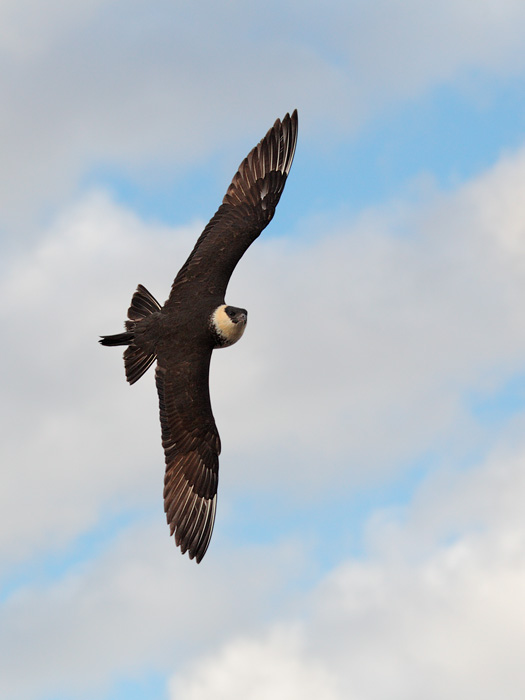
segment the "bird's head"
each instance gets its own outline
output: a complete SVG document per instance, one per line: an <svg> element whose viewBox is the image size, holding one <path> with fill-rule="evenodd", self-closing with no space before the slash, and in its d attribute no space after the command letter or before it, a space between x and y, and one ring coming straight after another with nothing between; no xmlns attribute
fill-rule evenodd
<svg viewBox="0 0 525 700"><path fill-rule="evenodd" d="M211 329L213 334L216 339L216 347L226 347L232 345L240 339L246 327L247 321L247 311L244 309L224 304L216 308L211 316L210 323Z"/></svg>

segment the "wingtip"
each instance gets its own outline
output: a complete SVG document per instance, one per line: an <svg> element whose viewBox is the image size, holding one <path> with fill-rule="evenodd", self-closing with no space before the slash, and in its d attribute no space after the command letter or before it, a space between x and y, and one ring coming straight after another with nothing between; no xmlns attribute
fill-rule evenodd
<svg viewBox="0 0 525 700"><path fill-rule="evenodd" d="M294 142L297 138L298 122L298 113L297 109L293 109L292 113L288 112L285 115L282 119L279 118L275 121L273 126L270 130L270 132L275 131L280 131L281 129L285 133L291 130L291 137Z"/></svg>
<svg viewBox="0 0 525 700"><path fill-rule="evenodd" d="M196 497L186 501L185 507L178 513L170 513L165 504L165 508L167 519L170 529L170 536L174 536L175 545L180 549L182 555L188 554L190 559L195 559L196 563L200 563L207 551L212 537L215 519L217 498L216 494L210 499L200 499ZM195 503L200 500L200 504L195 513Z"/></svg>
<svg viewBox="0 0 525 700"><path fill-rule="evenodd" d="M283 118L282 120L278 119L277 118L276 122L284 121L289 119L297 121L298 119L298 111L296 107L292 112L287 112Z"/></svg>
<svg viewBox="0 0 525 700"><path fill-rule="evenodd" d="M285 128L290 124L293 130L296 132L298 127L298 110L294 109L290 114L288 111L282 120L277 120L277 122L281 122Z"/></svg>
<svg viewBox="0 0 525 700"><path fill-rule="evenodd" d="M249 196L250 189L254 187L257 180L262 180L272 171L278 172L286 178L291 168L296 149L298 132L298 113L296 108L291 114L287 113L282 119L278 118L266 134L241 163L223 199L223 204L238 204ZM274 203L274 209L284 186L284 180L276 181L278 191L277 198Z"/></svg>

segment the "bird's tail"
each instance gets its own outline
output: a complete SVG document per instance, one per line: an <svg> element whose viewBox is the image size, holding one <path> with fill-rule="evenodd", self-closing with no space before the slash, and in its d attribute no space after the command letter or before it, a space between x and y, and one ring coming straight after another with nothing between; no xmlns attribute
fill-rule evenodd
<svg viewBox="0 0 525 700"><path fill-rule="evenodd" d="M124 362L127 381L131 384L135 383L155 361L156 357L155 353L149 353L134 345L135 333L135 328L138 322L152 313L160 311L161 307L157 301L145 287L139 284L132 298L131 304L128 310L128 319L125 324L126 332L113 335L101 336L99 342L105 346L118 346L127 345L124 355Z"/></svg>

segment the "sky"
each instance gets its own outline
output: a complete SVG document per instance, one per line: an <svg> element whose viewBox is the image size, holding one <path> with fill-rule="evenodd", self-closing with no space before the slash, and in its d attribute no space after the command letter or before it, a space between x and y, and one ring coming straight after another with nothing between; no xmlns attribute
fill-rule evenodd
<svg viewBox="0 0 525 700"><path fill-rule="evenodd" d="M0 488L0 697L15 700L362 700L521 699L525 693L525 321L525 4L516 0L343 0L269 2L148 0L78 0L74 3L3 0L0 4L0 313L2 321ZM279 116L298 108L299 136L295 160L274 220L247 252L231 279L226 301L249 310L248 330L236 346L213 354L210 380L213 409L223 444L216 526L208 552L200 565L179 554L165 523L162 500L164 466L153 371L131 388L125 382L121 352L98 346L98 335L120 332L133 291L142 282L161 302L202 229L217 208L239 163Z"/></svg>

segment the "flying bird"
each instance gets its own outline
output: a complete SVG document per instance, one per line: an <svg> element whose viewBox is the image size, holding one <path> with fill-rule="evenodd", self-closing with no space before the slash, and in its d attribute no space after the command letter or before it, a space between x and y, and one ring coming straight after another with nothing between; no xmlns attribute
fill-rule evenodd
<svg viewBox="0 0 525 700"><path fill-rule="evenodd" d="M156 383L159 399L162 442L165 454L164 507L170 530L182 552L200 562L207 550L212 534L216 511L220 441L211 406L209 390L209 370L212 350L232 345L241 338L247 323L247 310L225 303L226 288L237 263L251 244L271 221L285 185L292 164L297 140L298 119L295 111L275 123L266 135L241 163L218 210L199 237L191 253L174 280L168 299L162 307L144 286L139 285L132 298L125 324L126 331L120 334L101 336L100 343L106 346L127 346L124 355L126 379L131 384L135 383L156 360Z"/></svg>

